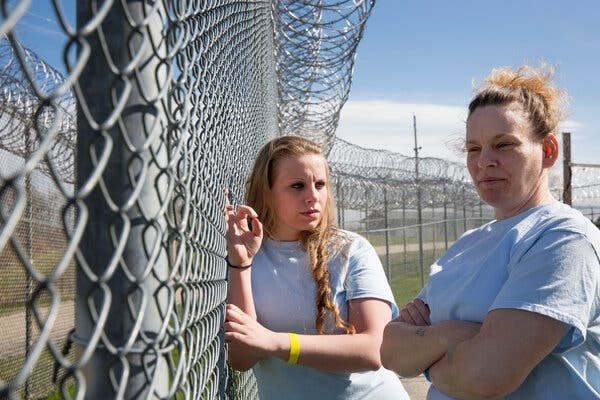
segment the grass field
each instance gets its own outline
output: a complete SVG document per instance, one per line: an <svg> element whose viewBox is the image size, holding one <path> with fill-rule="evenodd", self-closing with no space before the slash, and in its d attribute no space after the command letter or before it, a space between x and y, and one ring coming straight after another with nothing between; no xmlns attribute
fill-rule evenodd
<svg viewBox="0 0 600 400"><path fill-rule="evenodd" d="M41 354L30 376L30 390L29 394L31 399L40 400L45 399L54 400L63 399L60 388L52 382L52 374L54 370L54 359L48 350L44 350ZM23 355L12 357L4 358L0 364L0 381L8 382L15 378L16 373L20 370L25 360ZM76 387L74 381L70 380L65 383L67 391L71 394L70 398L74 398ZM24 397L25 391L25 385L22 385L17 391L19 396Z"/></svg>
<svg viewBox="0 0 600 400"><path fill-rule="evenodd" d="M416 252L408 252L405 256L402 252L391 255L390 280L390 284L398 307L401 308L407 303L413 300L422 287L421 282L421 273L418 258L420 253ZM423 254L424 265L423 272L423 280L426 284L428 277L430 265L443 253L443 250L426 250Z"/></svg>

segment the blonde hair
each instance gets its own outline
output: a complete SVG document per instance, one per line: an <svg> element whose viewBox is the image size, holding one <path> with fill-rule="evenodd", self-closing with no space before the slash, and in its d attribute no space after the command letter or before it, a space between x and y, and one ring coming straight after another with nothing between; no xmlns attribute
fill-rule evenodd
<svg viewBox="0 0 600 400"><path fill-rule="evenodd" d="M537 69L524 64L515 70L507 67L493 69L483 84L476 90L475 94L468 107L469 117L477 108L489 105L504 105L515 102L520 104L531 124L536 137L544 139L549 133L556 132L558 124L565 116L564 109L567 103L567 96L565 91L555 87L552 83L554 71L551 66L543 64Z"/></svg>
<svg viewBox="0 0 600 400"><path fill-rule="evenodd" d="M328 196L327 203L322 213L322 217L317 227L309 231L303 231L300 236L300 241L307 254L317 288L316 301L317 312L315 322L316 329L319 334L323 334L327 312L332 314L336 326L343 329L348 333L355 333L355 328L341 318L337 306L332 302L328 268L329 252L334 243L342 239L341 232L334 226L335 208L329 176L329 170L327 167L327 178L326 182ZM276 223L276 213L270 200L276 169L279 161L285 158L312 154L323 156L321 148L314 142L298 136L282 136L269 141L259 152L247 183L246 194L246 203L255 209L263 225L263 229L266 236L273 239L273 230Z"/></svg>

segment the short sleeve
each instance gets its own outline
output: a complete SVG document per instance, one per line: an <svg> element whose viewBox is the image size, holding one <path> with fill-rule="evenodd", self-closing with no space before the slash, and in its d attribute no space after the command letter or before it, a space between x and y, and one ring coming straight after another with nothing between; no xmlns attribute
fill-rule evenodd
<svg viewBox="0 0 600 400"><path fill-rule="evenodd" d="M586 331L597 290L600 271L598 256L589 240L581 234L563 230L551 230L541 235L514 263L508 265L508 278L489 309L511 308L524 310L548 316L571 326L567 334L554 350L555 353L561 353L579 345L585 340Z"/></svg>
<svg viewBox="0 0 600 400"><path fill-rule="evenodd" d="M379 257L374 248L365 238L358 236L351 245L349 253L348 271L345 283L346 297L348 300L368 297L373 298L381 299L389 303L392 310L392 318L396 318L399 314L399 311Z"/></svg>

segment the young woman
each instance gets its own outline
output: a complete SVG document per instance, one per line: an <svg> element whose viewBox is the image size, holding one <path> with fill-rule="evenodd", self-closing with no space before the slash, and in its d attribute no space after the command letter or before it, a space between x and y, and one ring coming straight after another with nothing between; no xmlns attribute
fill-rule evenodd
<svg viewBox="0 0 600 400"><path fill-rule="evenodd" d="M229 345L229 363L234 369L245 370L252 368L257 380L260 400L327 399L368 399L379 400L408 398L397 375L381 367L379 352L384 327L398 311L392 293L375 250L365 239L356 234L338 229L333 225L334 207L327 163L317 144L301 137L283 136L272 140L263 147L256 160L248 184L246 196L247 205L228 206L226 210L229 275L229 296L226 314L225 335Z"/></svg>
<svg viewBox="0 0 600 400"><path fill-rule="evenodd" d="M561 115L561 92L550 83L551 72L525 66L517 70L495 69L470 103L466 129L467 166L480 197L495 209L496 220L466 233L432 266L429 281L416 300L402 310L401 317L386 327L381 353L384 365L404 375L413 375L426 371L432 383L427 399L600 399L600 231L579 212L553 198L549 188L548 173L560 154L555 132Z"/></svg>

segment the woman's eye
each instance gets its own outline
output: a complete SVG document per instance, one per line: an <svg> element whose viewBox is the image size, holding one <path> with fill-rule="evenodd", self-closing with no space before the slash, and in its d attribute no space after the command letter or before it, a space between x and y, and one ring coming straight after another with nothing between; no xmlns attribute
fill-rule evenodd
<svg viewBox="0 0 600 400"><path fill-rule="evenodd" d="M469 153L475 152L479 150L479 148L477 147L469 147L465 150Z"/></svg>
<svg viewBox="0 0 600 400"><path fill-rule="evenodd" d="M506 148L511 146L513 144L508 142L503 142L496 145L498 146L496 147L501 148Z"/></svg>
<svg viewBox="0 0 600 400"><path fill-rule="evenodd" d="M291 185L292 188L297 189L302 189L304 186L304 184L299 182L297 183L295 183Z"/></svg>
<svg viewBox="0 0 600 400"><path fill-rule="evenodd" d="M318 189L321 189L325 187L325 182L320 181L315 183L315 187Z"/></svg>

